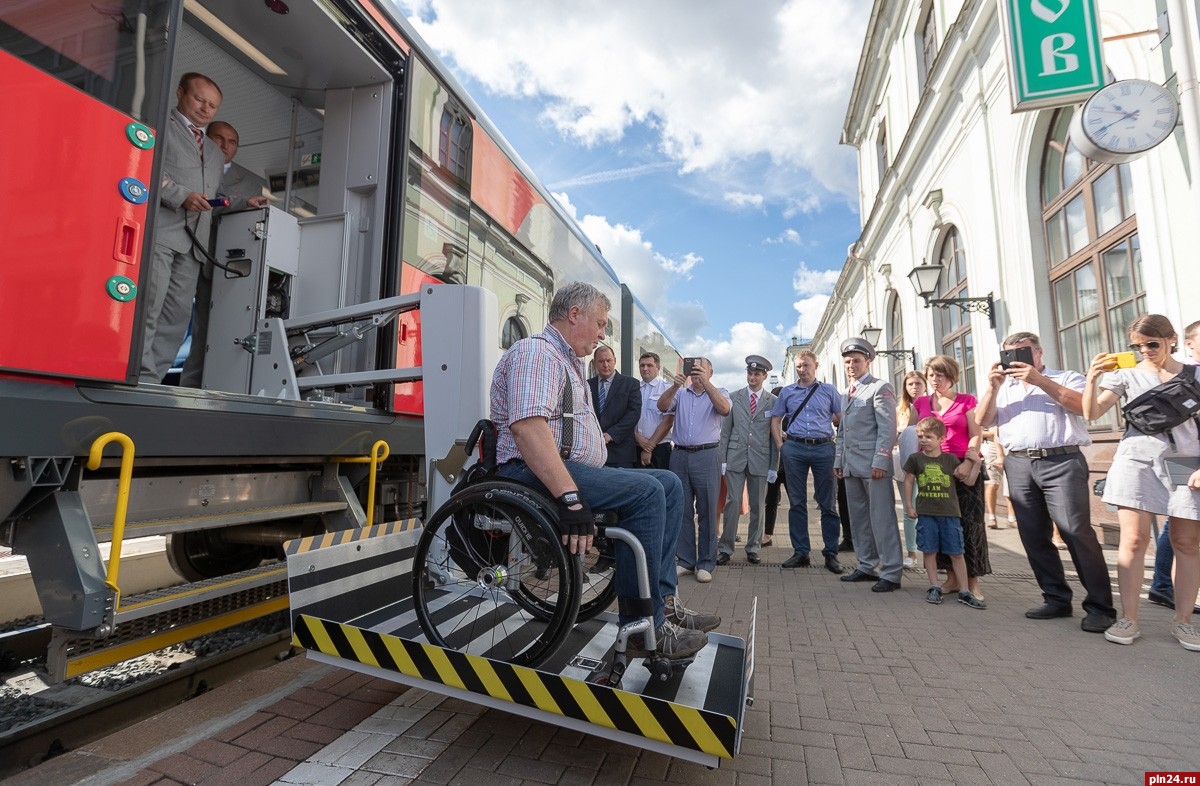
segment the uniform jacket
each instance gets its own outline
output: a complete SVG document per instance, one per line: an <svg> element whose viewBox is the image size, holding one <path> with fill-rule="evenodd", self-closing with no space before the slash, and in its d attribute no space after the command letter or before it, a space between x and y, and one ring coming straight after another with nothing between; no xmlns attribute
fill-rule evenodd
<svg viewBox="0 0 1200 786"><path fill-rule="evenodd" d="M891 477L893 470L892 450L896 440L896 399L890 384L868 374L857 380L855 396L850 399L848 392L842 394L842 416L839 428L834 467L842 470L845 476L870 477L872 469L882 469Z"/></svg>
<svg viewBox="0 0 1200 786"><path fill-rule="evenodd" d="M631 377L615 372L610 381L604 411L599 411L598 377L590 377L589 384L593 403L596 407L601 431L608 434L613 440L608 445L608 465L631 466L637 461L638 453L634 432L640 416L642 405L640 383Z"/></svg>
<svg viewBox="0 0 1200 786"><path fill-rule="evenodd" d="M201 193L211 198L218 193L223 172L224 157L218 145L210 139L204 137L204 156L202 160L194 137L176 110L172 110L164 134L164 155L155 228L156 243L168 247L177 252L186 253L192 249L192 241L185 229L189 226L201 243L207 244L210 236L212 212L187 212L180 206L192 191Z"/></svg>
<svg viewBox="0 0 1200 786"><path fill-rule="evenodd" d="M731 397L731 412L723 419L718 450L728 470L759 476L764 476L778 465L778 449L771 437L771 410L776 401L776 396L764 389L759 392L755 415L751 419L750 410L750 391L748 387L734 391Z"/></svg>

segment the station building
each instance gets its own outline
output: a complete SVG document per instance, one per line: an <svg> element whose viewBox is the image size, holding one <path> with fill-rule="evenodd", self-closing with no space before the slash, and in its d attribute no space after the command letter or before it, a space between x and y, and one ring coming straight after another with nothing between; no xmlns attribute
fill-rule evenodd
<svg viewBox="0 0 1200 786"><path fill-rule="evenodd" d="M872 372L898 384L905 372L936 353L956 357L965 371L957 389L978 395L1006 334L1029 329L1042 338L1047 366L1085 370L1096 353L1124 349L1128 324L1140 313L1165 313L1178 329L1200 318L1200 191L1192 168L1200 165L1200 118L1195 99L1199 9L1193 0L1098 0L1106 80L1138 78L1164 85L1181 98L1180 124L1166 141L1135 160L1113 166L1084 158L1067 135L1077 105L1013 112L1000 0L875 0L843 126L842 142L857 148L862 225L812 341L826 379L841 381L839 342L868 328L878 329L877 348L894 352L876 359ZM1101 478L1123 427L1114 411L1092 425L1091 468ZM942 267L933 299L980 298L968 307L928 308L908 276L922 264ZM1109 542L1116 543L1115 516L1097 503L1093 518ZM1066 4L1033 0L1050 12Z"/></svg>

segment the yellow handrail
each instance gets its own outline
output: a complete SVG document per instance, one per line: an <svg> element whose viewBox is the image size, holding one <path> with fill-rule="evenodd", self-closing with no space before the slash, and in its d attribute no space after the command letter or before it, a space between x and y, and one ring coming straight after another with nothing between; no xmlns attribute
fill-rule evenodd
<svg viewBox="0 0 1200 786"><path fill-rule="evenodd" d="M92 443L87 464L88 470L95 470L100 467L104 448L111 442L118 442L122 449L117 496L111 539L109 562L107 570L106 585L116 593L117 604L119 604L120 592L117 584L122 545L127 514L135 450L131 438L121 432L109 432L99 437Z"/></svg>
<svg viewBox="0 0 1200 786"><path fill-rule="evenodd" d="M366 515L366 526L369 527L373 525L376 480L378 465L390 456L390 448L385 440L378 440L373 444L371 454L360 457L347 457L335 459L340 463L370 463L369 484Z"/></svg>

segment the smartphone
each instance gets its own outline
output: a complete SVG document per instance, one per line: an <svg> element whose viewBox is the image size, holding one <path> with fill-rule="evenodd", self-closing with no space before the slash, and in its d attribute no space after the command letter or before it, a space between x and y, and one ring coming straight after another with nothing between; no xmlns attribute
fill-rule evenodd
<svg viewBox="0 0 1200 786"><path fill-rule="evenodd" d="M1110 356L1116 363L1116 368L1134 368L1137 364L1137 359L1134 351L1123 351L1125 352L1114 353Z"/></svg>
<svg viewBox="0 0 1200 786"><path fill-rule="evenodd" d="M1032 366L1034 364L1032 348L1027 346L1013 349L1002 349L1000 353L1000 361L1003 368L1009 368L1013 363L1018 362Z"/></svg>
<svg viewBox="0 0 1200 786"><path fill-rule="evenodd" d="M697 359L693 357L685 357L682 361L682 376L690 376L695 368Z"/></svg>

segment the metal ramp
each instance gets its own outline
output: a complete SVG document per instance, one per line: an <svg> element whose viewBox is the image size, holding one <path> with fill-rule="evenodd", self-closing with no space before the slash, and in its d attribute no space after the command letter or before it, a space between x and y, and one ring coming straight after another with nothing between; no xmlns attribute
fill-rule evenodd
<svg viewBox="0 0 1200 786"><path fill-rule="evenodd" d="M617 628L615 615L605 614L576 626L556 656L535 670L487 657L490 647L487 634L464 644L467 653L436 646L426 642L416 618L411 596L413 556L421 531L419 521L409 520L292 541L286 544L294 644L308 649L311 659L476 703L712 767L737 754L753 680L755 612L752 608L747 639L710 632L710 644L687 670L665 682L652 682L648 671L634 662L626 673L619 690L589 680L611 663ZM520 636L522 632L497 620L493 635Z"/></svg>

